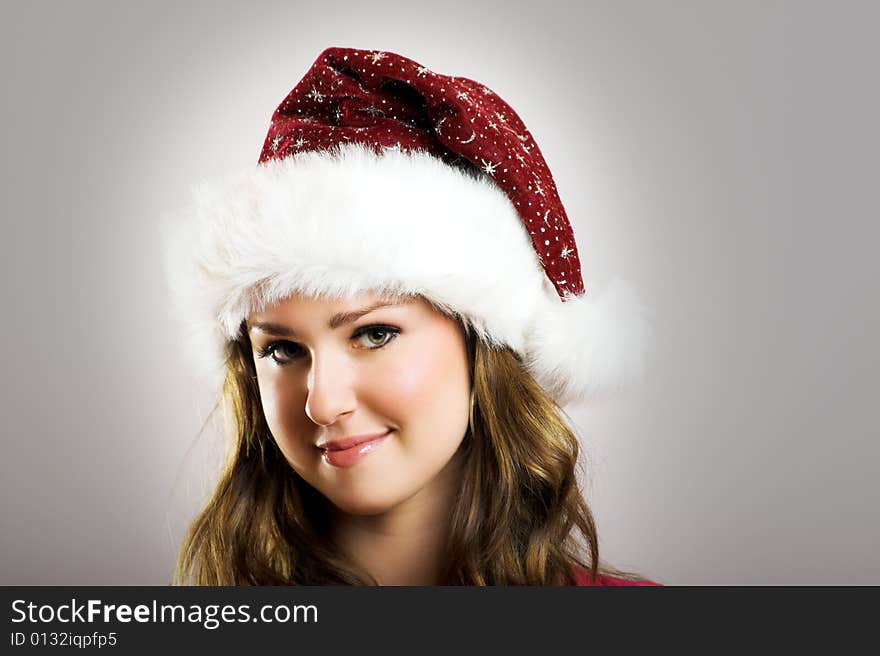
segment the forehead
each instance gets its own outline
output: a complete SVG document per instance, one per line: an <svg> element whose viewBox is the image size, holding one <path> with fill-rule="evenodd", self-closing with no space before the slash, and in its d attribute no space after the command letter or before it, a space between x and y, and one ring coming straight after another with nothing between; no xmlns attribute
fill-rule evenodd
<svg viewBox="0 0 880 656"><path fill-rule="evenodd" d="M336 313L357 311L370 308L379 308L384 306L405 307L411 307L415 308L425 302L416 296L394 295L371 291L366 291L345 297L307 296L299 293L293 294L272 305L252 314L250 318L257 319L270 316L300 317L307 318L311 316L329 315Z"/></svg>
<svg viewBox="0 0 880 656"><path fill-rule="evenodd" d="M301 330L336 330L383 309L406 315L408 319L431 322L448 320L446 316L434 308L432 304L419 296L382 294L374 292L364 292L344 298L306 296L301 294L294 294L261 311L252 313L242 324L242 332L263 333L295 338Z"/></svg>

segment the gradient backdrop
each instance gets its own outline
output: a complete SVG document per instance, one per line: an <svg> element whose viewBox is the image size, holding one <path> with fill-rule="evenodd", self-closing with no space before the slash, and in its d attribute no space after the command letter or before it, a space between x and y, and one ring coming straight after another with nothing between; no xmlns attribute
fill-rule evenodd
<svg viewBox="0 0 880 656"><path fill-rule="evenodd" d="M621 275L637 286L652 308L655 330L646 376L639 386L607 403L572 412L590 459L586 492L597 516L604 559L668 584L880 584L877 403L880 322L878 245L878 4L869 2L357 2L21 2L3 2L0 40L3 213L2 260L2 459L0 463L0 584L163 584L169 581L181 533L206 493L220 454L215 428L194 440L210 405L180 360L175 325L167 312L157 229L159 214L186 204L193 185L255 164L271 112L324 48L330 45L396 51L442 73L471 77L492 87L519 112L545 154L575 228L588 287Z"/></svg>

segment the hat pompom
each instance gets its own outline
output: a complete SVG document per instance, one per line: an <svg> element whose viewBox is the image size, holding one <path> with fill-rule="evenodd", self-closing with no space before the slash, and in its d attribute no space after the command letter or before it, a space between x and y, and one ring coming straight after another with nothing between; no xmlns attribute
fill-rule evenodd
<svg viewBox="0 0 880 656"><path fill-rule="evenodd" d="M616 277L601 291L590 290L586 294L560 302L558 298L548 297L548 307L534 327L529 340L530 347L525 356L526 364L539 383L561 406L604 398L637 381L643 374L645 356L651 330L648 310L631 284Z"/></svg>

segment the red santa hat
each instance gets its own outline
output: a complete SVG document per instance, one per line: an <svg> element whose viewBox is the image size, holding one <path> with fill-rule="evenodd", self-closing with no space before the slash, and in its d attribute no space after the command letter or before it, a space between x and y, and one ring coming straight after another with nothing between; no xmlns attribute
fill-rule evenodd
<svg viewBox="0 0 880 656"><path fill-rule="evenodd" d="M178 310L204 355L200 369L221 377L226 342L237 338L243 318L294 293L342 298L369 290L393 294L419 294L467 320L479 337L492 346L507 346L519 354L536 381L562 406L614 389L640 372L648 325L637 295L623 281L615 280L600 293L585 289L574 235L551 174L534 139L513 109L488 87L467 78L440 74L395 53L328 47L274 112L257 166L217 184L201 186L191 207L165 218L167 266Z"/></svg>

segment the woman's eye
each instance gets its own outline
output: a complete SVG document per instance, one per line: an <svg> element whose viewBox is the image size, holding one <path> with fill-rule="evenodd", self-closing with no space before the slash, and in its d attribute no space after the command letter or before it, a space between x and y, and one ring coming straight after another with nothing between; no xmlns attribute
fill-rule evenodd
<svg viewBox="0 0 880 656"><path fill-rule="evenodd" d="M281 365L286 364L297 357L296 351L299 347L294 344L286 342L275 342L264 348L257 348L259 358L271 357L274 362ZM282 355L279 360L278 354Z"/></svg>
<svg viewBox="0 0 880 656"><path fill-rule="evenodd" d="M358 331L355 335L356 338L366 338L362 343L368 348L373 349L380 348L384 346L394 339L400 330L385 326L368 326Z"/></svg>

